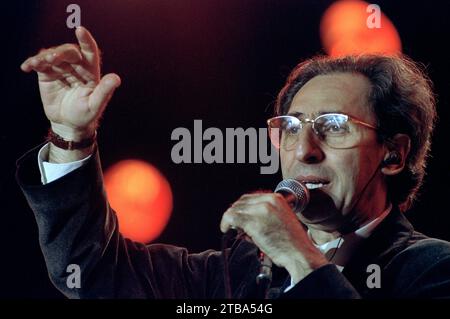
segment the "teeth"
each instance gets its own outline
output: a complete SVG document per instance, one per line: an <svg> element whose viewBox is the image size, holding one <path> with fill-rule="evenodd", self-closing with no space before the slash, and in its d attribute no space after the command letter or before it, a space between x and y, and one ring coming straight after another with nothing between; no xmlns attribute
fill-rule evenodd
<svg viewBox="0 0 450 319"><path fill-rule="evenodd" d="M305 186L309 189L316 189L324 186L324 184L320 183L305 183Z"/></svg>

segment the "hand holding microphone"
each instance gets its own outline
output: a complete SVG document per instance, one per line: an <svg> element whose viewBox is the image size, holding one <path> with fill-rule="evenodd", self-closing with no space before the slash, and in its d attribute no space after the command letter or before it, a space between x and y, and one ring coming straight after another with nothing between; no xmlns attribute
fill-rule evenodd
<svg viewBox="0 0 450 319"><path fill-rule="evenodd" d="M296 214L301 212L305 209L308 204L309 200L309 193L308 189L304 185L297 181L293 179L285 179L278 184L274 192L281 194L292 209ZM272 279L272 261L267 255L260 251L260 270L258 275L256 278L257 284L266 286L270 286L270 283Z"/></svg>
<svg viewBox="0 0 450 319"><path fill-rule="evenodd" d="M296 180L284 180L277 187L274 193L267 193L245 194L238 200L224 213L221 223L221 230L225 233L231 228L237 229L246 234L261 251L261 267L258 281L267 282L271 277L271 262L273 261L277 266L285 268L289 273L294 282L298 281L315 268L315 266L327 263L326 258L317 250L309 239L303 227L295 214L301 212L307 205L309 198L308 190Z"/></svg>

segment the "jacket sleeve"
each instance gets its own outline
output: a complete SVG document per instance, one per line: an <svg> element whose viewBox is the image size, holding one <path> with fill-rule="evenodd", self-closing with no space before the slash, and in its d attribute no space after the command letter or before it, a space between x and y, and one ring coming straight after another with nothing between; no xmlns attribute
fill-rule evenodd
<svg viewBox="0 0 450 319"><path fill-rule="evenodd" d="M147 246L122 237L119 232L116 215L109 205L104 191L101 167L97 149L85 165L59 179L45 185L41 184L36 160L38 148L34 148L17 161L16 178L35 216L38 227L40 244L46 263L51 281L62 293L71 298L206 298L214 285L220 279L222 266L220 253L211 250L196 254L190 254L183 248L158 244ZM74 265L80 269L79 285L69 284L74 278Z"/></svg>
<svg viewBox="0 0 450 319"><path fill-rule="evenodd" d="M327 264L313 271L300 281L290 290L280 296L281 299L360 299L361 297L358 292L346 278L337 268L334 264Z"/></svg>

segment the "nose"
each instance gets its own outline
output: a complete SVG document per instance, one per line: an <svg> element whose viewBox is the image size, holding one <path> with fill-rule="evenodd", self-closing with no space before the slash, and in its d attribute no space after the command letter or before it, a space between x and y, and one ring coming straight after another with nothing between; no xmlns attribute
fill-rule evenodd
<svg viewBox="0 0 450 319"><path fill-rule="evenodd" d="M312 124L306 124L303 128L298 137L297 143L295 147L295 156L297 160L302 162L306 164L313 164L320 163L325 158L325 154L321 148L320 142L310 126Z"/></svg>

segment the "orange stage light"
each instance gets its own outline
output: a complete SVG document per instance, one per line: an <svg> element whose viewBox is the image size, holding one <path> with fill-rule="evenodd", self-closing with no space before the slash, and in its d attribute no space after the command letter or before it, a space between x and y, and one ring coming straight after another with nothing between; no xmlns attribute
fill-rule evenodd
<svg viewBox="0 0 450 319"><path fill-rule="evenodd" d="M124 236L133 240L146 243L152 241L163 231L169 220L173 206L171 189L169 183L161 173L153 166L145 162L137 160L124 160L114 165L105 172L104 178L106 190L111 207L116 211L119 222L119 230Z"/></svg>
<svg viewBox="0 0 450 319"><path fill-rule="evenodd" d="M332 56L339 56L347 54L374 53L395 54L401 52L401 41L398 33L392 22L381 12L379 23L379 27L375 27L369 22L373 22L373 10L367 11L369 3L357 0L342 0L334 3L327 9L322 18L320 28L322 43L326 52Z"/></svg>

